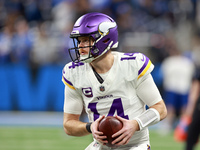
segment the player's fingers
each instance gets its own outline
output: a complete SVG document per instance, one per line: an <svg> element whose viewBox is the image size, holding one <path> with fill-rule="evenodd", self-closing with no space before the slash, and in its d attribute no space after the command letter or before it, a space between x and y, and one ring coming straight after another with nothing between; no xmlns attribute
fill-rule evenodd
<svg viewBox="0 0 200 150"><path fill-rule="evenodd" d="M96 139L99 140L104 140L108 137L104 136L98 136L97 134Z"/></svg>
<svg viewBox="0 0 200 150"><path fill-rule="evenodd" d="M104 115L97 119L98 121L99 123L104 117L105 119L105 115Z"/></svg>
<svg viewBox="0 0 200 150"><path fill-rule="evenodd" d="M112 143L113 144L119 143L127 136L124 134L122 134L118 136Z"/></svg>
<svg viewBox="0 0 200 150"><path fill-rule="evenodd" d="M131 136L127 135L125 138L124 137L122 141L119 141L122 143L118 143L124 145L125 145L129 143Z"/></svg>
<svg viewBox="0 0 200 150"><path fill-rule="evenodd" d="M98 131L98 124L99 124L99 122L105 117L105 115L102 116L96 120L95 122L92 123L92 126L94 130L93 132L95 132ZM94 126L94 127L93 126Z"/></svg>
<svg viewBox="0 0 200 150"><path fill-rule="evenodd" d="M107 140L96 140L103 145L105 145L109 142Z"/></svg>
<svg viewBox="0 0 200 150"><path fill-rule="evenodd" d="M123 144L125 145L129 143L130 139L130 138Z"/></svg>
<svg viewBox="0 0 200 150"><path fill-rule="evenodd" d="M94 138L99 142L103 144L109 143L108 142L106 139L108 138L106 136L96 135L94 135Z"/></svg>
<svg viewBox="0 0 200 150"><path fill-rule="evenodd" d="M112 142L114 143L118 143L118 145L122 145L127 143L127 141L128 143L131 137L132 136L128 130L127 131L123 130L119 131L119 132L123 133Z"/></svg>
<svg viewBox="0 0 200 150"><path fill-rule="evenodd" d="M117 132L111 136L113 137L111 138L115 138L123 134L124 132L123 128Z"/></svg>
<svg viewBox="0 0 200 150"><path fill-rule="evenodd" d="M95 135L101 135L99 136L103 135L103 132L96 130L94 132Z"/></svg>
<svg viewBox="0 0 200 150"><path fill-rule="evenodd" d="M104 134L103 136L103 132L98 131L94 131L93 136L95 137L93 138L100 139L106 139L107 138Z"/></svg>
<svg viewBox="0 0 200 150"><path fill-rule="evenodd" d="M120 146L118 145L123 145L127 144L130 140L130 136L128 135L123 137L117 140L120 140L116 142L115 145ZM114 140L113 142L115 142Z"/></svg>
<svg viewBox="0 0 200 150"><path fill-rule="evenodd" d="M98 138L97 139L97 140L102 142L103 143L108 143L108 140L107 142L106 137L100 137Z"/></svg>
<svg viewBox="0 0 200 150"><path fill-rule="evenodd" d="M127 144L128 143L128 139L126 138L124 138L124 139L114 144L118 146Z"/></svg>
<svg viewBox="0 0 200 150"><path fill-rule="evenodd" d="M96 128L97 131L98 129L98 125L103 118L105 118L105 115L102 116L95 121L97 125Z"/></svg>
<svg viewBox="0 0 200 150"><path fill-rule="evenodd" d="M115 117L118 119L123 122L124 121L125 121L127 120L121 117L116 115Z"/></svg>

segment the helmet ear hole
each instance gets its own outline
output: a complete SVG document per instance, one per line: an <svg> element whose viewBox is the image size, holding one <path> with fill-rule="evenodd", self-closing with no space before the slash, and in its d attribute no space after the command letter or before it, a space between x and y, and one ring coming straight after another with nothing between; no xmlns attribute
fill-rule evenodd
<svg viewBox="0 0 200 150"><path fill-rule="evenodd" d="M110 39L111 38L108 38L102 42L106 44Z"/></svg>

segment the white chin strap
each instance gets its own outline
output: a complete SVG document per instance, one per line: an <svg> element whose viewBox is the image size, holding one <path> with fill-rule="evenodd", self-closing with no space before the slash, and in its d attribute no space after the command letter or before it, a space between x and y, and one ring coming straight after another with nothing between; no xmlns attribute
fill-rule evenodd
<svg viewBox="0 0 200 150"><path fill-rule="evenodd" d="M80 61L86 63L90 63L94 60L98 58L104 54L109 50L112 48L117 48L118 46L118 42L111 47L111 46L113 42L114 41L111 41L107 48L104 50L102 54L94 58L95 57L87 58L89 57L89 53L85 55L80 55Z"/></svg>
<svg viewBox="0 0 200 150"><path fill-rule="evenodd" d="M91 63L95 58L94 57L88 58L89 57L89 53L85 55L80 55L80 61L86 63Z"/></svg>

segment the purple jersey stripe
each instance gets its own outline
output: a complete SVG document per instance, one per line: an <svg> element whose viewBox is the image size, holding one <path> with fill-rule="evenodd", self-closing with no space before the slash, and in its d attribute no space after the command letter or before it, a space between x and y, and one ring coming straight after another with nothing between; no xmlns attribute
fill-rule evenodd
<svg viewBox="0 0 200 150"><path fill-rule="evenodd" d="M65 74L64 68L62 71L63 74Z"/></svg>
<svg viewBox="0 0 200 150"><path fill-rule="evenodd" d="M72 86L74 85L63 76L64 81L70 85Z"/></svg>
<svg viewBox="0 0 200 150"><path fill-rule="evenodd" d="M141 69L138 71L138 75L140 75L146 67L149 61L149 58L143 55L146 59L145 58L145 62Z"/></svg>

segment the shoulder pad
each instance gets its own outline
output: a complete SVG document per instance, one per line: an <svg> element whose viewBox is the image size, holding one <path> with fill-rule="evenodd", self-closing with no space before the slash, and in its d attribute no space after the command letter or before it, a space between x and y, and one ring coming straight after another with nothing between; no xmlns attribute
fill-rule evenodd
<svg viewBox="0 0 200 150"><path fill-rule="evenodd" d="M62 75L62 79L63 83L72 89L76 89L75 88L73 83L75 82L74 77L74 75L75 77L77 73L78 75L81 69L80 70L80 66L82 66L85 64L81 62L77 63L71 62L67 64L66 64L64 68L63 67Z"/></svg>
<svg viewBox="0 0 200 150"><path fill-rule="evenodd" d="M148 74L153 70L154 66L151 62L150 59L143 54L141 53L125 53L122 55L121 56L120 60L123 62L122 65L124 71L127 72L127 78L128 80L132 80L137 78L138 79L142 77L147 74Z"/></svg>

